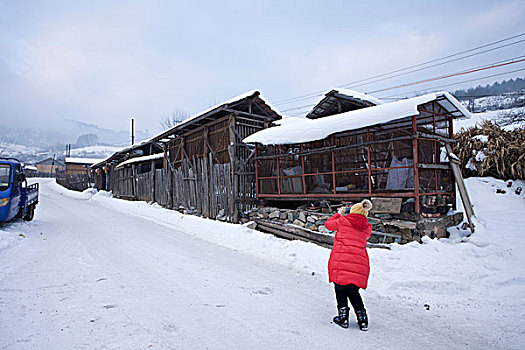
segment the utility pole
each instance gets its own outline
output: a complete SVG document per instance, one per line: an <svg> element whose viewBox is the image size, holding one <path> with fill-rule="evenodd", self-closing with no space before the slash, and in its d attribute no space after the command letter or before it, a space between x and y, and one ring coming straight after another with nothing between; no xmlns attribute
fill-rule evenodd
<svg viewBox="0 0 525 350"><path fill-rule="evenodd" d="M131 121L131 145L134 145L135 141L135 136L134 123L135 125L134 121L134 118L132 118Z"/></svg>

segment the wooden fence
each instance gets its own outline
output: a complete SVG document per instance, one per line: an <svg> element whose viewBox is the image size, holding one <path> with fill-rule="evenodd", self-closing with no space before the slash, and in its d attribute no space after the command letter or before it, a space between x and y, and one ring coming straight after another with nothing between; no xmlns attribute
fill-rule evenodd
<svg viewBox="0 0 525 350"><path fill-rule="evenodd" d="M127 199L155 202L167 208L184 210L210 218L233 222L237 222L239 218L239 212L250 209L253 203L254 192L251 197L245 193L240 194L238 189L241 185L244 192L248 186L244 184L247 175L243 173L239 182L239 175L232 172L231 163L221 164L214 164L211 156L202 158L183 159L178 168L171 168L155 169L138 175L135 167L117 169L112 172L111 189L116 197ZM248 179L252 185L255 179Z"/></svg>

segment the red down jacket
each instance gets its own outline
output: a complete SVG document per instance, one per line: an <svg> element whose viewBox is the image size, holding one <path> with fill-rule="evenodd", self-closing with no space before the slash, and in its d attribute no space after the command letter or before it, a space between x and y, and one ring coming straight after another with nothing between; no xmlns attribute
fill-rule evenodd
<svg viewBox="0 0 525 350"><path fill-rule="evenodd" d="M346 216L336 214L329 218L324 224L327 229L332 231L337 230L334 241L328 264L329 281L342 285L354 284L359 287L365 289L367 285L370 270L369 259L366 248L367 240L371 236L372 226L368 223L367 219L364 215L351 213Z"/></svg>

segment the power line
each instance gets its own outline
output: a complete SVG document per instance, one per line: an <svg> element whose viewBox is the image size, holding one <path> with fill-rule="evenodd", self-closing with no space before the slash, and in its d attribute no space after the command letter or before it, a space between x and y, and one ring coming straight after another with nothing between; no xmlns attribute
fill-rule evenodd
<svg viewBox="0 0 525 350"><path fill-rule="evenodd" d="M430 78L419 81L408 83L386 88L370 92L371 93L381 92L414 85L440 80L463 75L470 74L489 69L497 68L516 63L519 63L525 61L525 55L507 59L491 63L487 65L478 66L470 68L466 70L461 71L440 76ZM282 110L280 112L285 112L303 109L314 106L315 102L311 104L309 104ZM502 74L510 74L508 72ZM453 85L452 83L447 86Z"/></svg>
<svg viewBox="0 0 525 350"><path fill-rule="evenodd" d="M493 51L502 48L517 44L525 41L524 39L508 44L500 46L472 54L454 59L439 63L426 67L421 68L407 72L402 73L390 76L386 78L371 81L356 85L345 84L339 87L349 86L347 87L357 87L379 82L404 75L424 70L432 68L443 65L449 63L472 57L477 55Z"/></svg>
<svg viewBox="0 0 525 350"><path fill-rule="evenodd" d="M445 87L457 85L464 83L469 82L477 81L494 77L518 72L523 71L525 71L525 68L521 69L520 69L492 75L482 77L453 83L448 84L434 87L430 88L433 90L438 89ZM406 95L409 94L415 94L421 92L427 91L429 89L425 89L421 90L418 90L407 93L404 97L397 97L401 95L393 95L382 97L379 98L381 99L403 99L410 98ZM461 96L464 97L477 97L475 96ZM483 96L478 96L481 97L485 97Z"/></svg>
<svg viewBox="0 0 525 350"><path fill-rule="evenodd" d="M409 83L390 87L373 91L369 93L374 93L391 90L404 87L430 82L462 75L469 74L489 69L497 68L505 66L512 64L523 62L525 61L525 59L520 59L515 61L513 60L509 62L497 64L493 64L485 67L473 69L465 71L454 73L436 77L431 78Z"/></svg>
<svg viewBox="0 0 525 350"><path fill-rule="evenodd" d="M282 112L285 112L294 110L303 109L305 108L314 106L316 104L308 104L310 105L305 105L297 107L291 108L284 110L280 111Z"/></svg>
<svg viewBox="0 0 525 350"><path fill-rule="evenodd" d="M524 68L511 71L495 74L473 79L465 80L448 84L432 87L431 86L430 90L434 90L450 86L458 85L463 83L477 81L490 78L518 72L525 71L525 67ZM409 98L406 94L404 97L397 97L401 95L389 95L391 96L379 97L377 98L384 99L390 99L399 100ZM280 111L285 112L289 111L302 109L310 107L315 106L315 104L308 104L310 105L305 105ZM408 94L416 94L422 92L428 91L430 89L421 89L423 90L418 90L407 93ZM296 112L289 115L293 116L302 114L304 112Z"/></svg>
<svg viewBox="0 0 525 350"><path fill-rule="evenodd" d="M410 69L423 66L432 63L467 53L481 49L487 47L500 43L514 39L525 35L525 32L517 35L486 44L473 48L439 58L428 61L414 65L409 66L399 69L381 74L377 75L364 79L359 80L339 86L340 87L347 86L359 83L373 79L382 77L404 71ZM273 104L275 105L284 104L292 102L297 100L310 98L322 95L327 89L299 96L278 101Z"/></svg>

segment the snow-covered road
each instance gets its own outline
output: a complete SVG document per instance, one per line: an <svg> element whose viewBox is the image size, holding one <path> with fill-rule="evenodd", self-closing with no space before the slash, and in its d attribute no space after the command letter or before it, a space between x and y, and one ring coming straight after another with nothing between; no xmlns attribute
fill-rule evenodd
<svg viewBox="0 0 525 350"><path fill-rule="evenodd" d="M16 222L0 228L5 233L23 233L25 237L12 238L11 246L0 249L0 349L326 349L339 348L420 349L485 348L492 345L475 320L471 322L450 324L451 317L441 317L442 313L397 302L374 291L362 293L370 316L370 331L361 333L354 323L347 331L330 323L335 311L333 292L322 273L308 273L277 262L257 257L242 250L218 245L182 231L179 227L150 217L127 213L96 202L65 195L55 184L44 180L41 184L41 201L32 223ZM317 247L311 251L324 253L328 251Z"/></svg>

